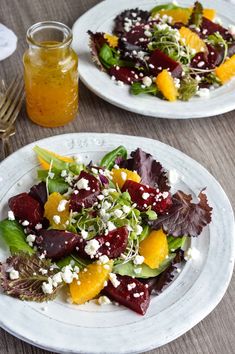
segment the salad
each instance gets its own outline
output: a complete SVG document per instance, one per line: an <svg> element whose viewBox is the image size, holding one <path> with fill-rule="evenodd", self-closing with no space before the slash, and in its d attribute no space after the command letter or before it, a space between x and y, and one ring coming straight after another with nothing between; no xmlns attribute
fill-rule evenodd
<svg viewBox="0 0 235 354"><path fill-rule="evenodd" d="M93 60L102 71L106 72L115 83L120 86L129 85L131 94L135 95L144 94L153 95L165 100L172 101L180 100L187 101L195 96L209 97L211 91L230 81L235 75L235 25L230 25L227 29L218 23L215 10L204 8L201 3L197 1L192 8L186 8L173 3L156 6L151 11L145 11L138 8L128 9L116 16L112 33L94 32L89 31L91 55Z"/></svg>
<svg viewBox="0 0 235 354"><path fill-rule="evenodd" d="M8 202L9 206L8 217L0 222L0 236L9 248L11 256L0 264L0 283L4 293L22 300L41 302L53 300L62 288L69 292L68 301L79 305L91 300L100 305L113 303L123 305L141 315L145 314L150 302L150 295L159 294L174 278L181 270L183 263L198 255L196 248L186 247L192 237L198 237L205 226L211 222L212 209L209 205L203 189L200 193L195 204L190 196L181 191L172 192L171 184L176 182L176 171L166 171L161 164L150 155L138 148L128 156L126 148L121 146L106 154L98 165L91 161L87 166L73 158L60 156L35 145L34 150L42 167L38 171L39 182L28 191L11 197Z"/></svg>

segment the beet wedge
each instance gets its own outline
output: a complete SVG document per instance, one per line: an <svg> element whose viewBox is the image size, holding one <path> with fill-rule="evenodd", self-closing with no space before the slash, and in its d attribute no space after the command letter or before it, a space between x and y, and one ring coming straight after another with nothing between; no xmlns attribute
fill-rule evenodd
<svg viewBox="0 0 235 354"><path fill-rule="evenodd" d="M40 236L37 237L35 242L39 253L43 254L44 253L46 257L56 261L62 258L71 254L79 243L80 236L76 234L62 230L56 230L52 229L50 230L40 230Z"/></svg>
<svg viewBox="0 0 235 354"><path fill-rule="evenodd" d="M128 237L128 232L127 228L124 226L111 231L106 235L100 235L95 237L94 239L98 241L100 245L94 257L93 255L92 259L97 258L98 258L103 255L107 256L111 259L119 257L126 249L127 245ZM82 258L91 259L91 258L86 252L85 249L86 246L89 241L85 241L84 239L79 239L79 241L76 248L76 253Z"/></svg>
<svg viewBox="0 0 235 354"><path fill-rule="evenodd" d="M169 57L164 53L158 49L156 49L151 55L148 62L150 70L152 74L157 76L162 70L166 69L171 73L173 77L180 77L182 73L182 68L180 64Z"/></svg>
<svg viewBox="0 0 235 354"><path fill-rule="evenodd" d="M21 193L9 199L8 203L10 208L13 212L16 218L21 221L28 221L30 227L34 227L34 226L42 221L43 217L43 209L38 201L31 196L27 193Z"/></svg>
<svg viewBox="0 0 235 354"><path fill-rule="evenodd" d="M114 76L116 80L118 80L130 85L131 84L134 82L141 81L141 79L138 75L138 71L132 68L124 67L116 68L118 67L111 67L109 70L109 72L110 76Z"/></svg>
<svg viewBox="0 0 235 354"><path fill-rule="evenodd" d="M92 175L84 171L82 171L79 176L75 184L75 190L70 199L70 207L69 205L70 210L77 211L77 212L81 211L82 208L89 208L95 203L100 192L100 184L98 180ZM87 187L83 188L79 187L80 188L79 190L77 186L78 182L82 179L84 180L82 181L87 181Z"/></svg>
<svg viewBox="0 0 235 354"><path fill-rule="evenodd" d="M160 214L165 212L172 205L171 196L169 192L164 192L162 193L158 190L148 186L129 180L127 180L123 186L122 192L128 191L131 197L132 202L137 204L136 208L141 211L146 211L151 206L152 210Z"/></svg>
<svg viewBox="0 0 235 354"><path fill-rule="evenodd" d="M150 301L150 295L147 287L142 283L136 279L129 276L123 276L117 275L117 280L121 283L115 288L113 284L109 281L107 286L104 288L103 292L111 299L141 315L145 314L148 308Z"/></svg>

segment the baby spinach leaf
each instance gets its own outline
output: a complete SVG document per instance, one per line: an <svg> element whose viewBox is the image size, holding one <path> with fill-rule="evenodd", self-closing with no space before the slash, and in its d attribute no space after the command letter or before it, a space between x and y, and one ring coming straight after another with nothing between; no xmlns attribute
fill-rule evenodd
<svg viewBox="0 0 235 354"><path fill-rule="evenodd" d="M201 3L197 1L196 1L194 5L193 10L190 17L188 22L188 26L193 25L198 28L201 26L203 17L203 7Z"/></svg>
<svg viewBox="0 0 235 354"><path fill-rule="evenodd" d="M132 84L130 89L132 94L136 95L143 94L151 94L156 96L159 91L156 85L152 84L151 86L147 87L143 87L143 84L139 82L136 82Z"/></svg>
<svg viewBox="0 0 235 354"><path fill-rule="evenodd" d="M58 173L54 172L52 172L56 174L55 175L52 179L50 178L47 179L47 178L48 176L48 171L44 170L38 170L38 176L39 180L46 182L46 179L48 184L48 189L50 194L54 192L59 192L57 193L63 194L67 192L68 190L69 184L61 177L60 177ZM54 171L56 170L51 170Z"/></svg>
<svg viewBox="0 0 235 354"><path fill-rule="evenodd" d="M185 242L187 237L186 236L180 237L168 236L167 238L169 251L172 252L173 252L178 249L183 247L183 246Z"/></svg>
<svg viewBox="0 0 235 354"><path fill-rule="evenodd" d="M31 255L36 252L30 247L26 241L25 232L24 234L23 228L16 220L12 221L7 219L0 222L0 235L6 244L9 248L12 254L22 252L27 253Z"/></svg>
<svg viewBox="0 0 235 354"><path fill-rule="evenodd" d="M173 4L174 3L169 3L167 4L159 5L154 7L151 11L151 16L155 16L156 14L162 10L172 10L181 8L179 7L178 6Z"/></svg>
<svg viewBox="0 0 235 354"><path fill-rule="evenodd" d="M154 277L158 275L164 271L171 263L175 256L175 254L170 254L168 258L162 262L162 263L158 268L154 269L150 268L150 267L143 263L142 265L136 265L131 261L128 262L123 264L118 264L114 266L113 271L115 273L122 275L126 275L137 278L147 278Z"/></svg>

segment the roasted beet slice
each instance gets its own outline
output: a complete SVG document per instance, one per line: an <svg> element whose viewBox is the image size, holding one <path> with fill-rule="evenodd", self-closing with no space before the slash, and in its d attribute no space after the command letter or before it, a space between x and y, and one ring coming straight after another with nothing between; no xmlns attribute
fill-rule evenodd
<svg viewBox="0 0 235 354"><path fill-rule="evenodd" d="M148 308L150 301L150 297L149 292L147 287L139 281L129 276L123 276L117 275L117 279L121 283L115 288L109 280L107 287L106 285L103 292L109 297L113 300L125 306L139 314L144 315Z"/></svg>
<svg viewBox="0 0 235 354"><path fill-rule="evenodd" d="M40 182L40 183L31 187L29 194L30 196L38 201L42 207L43 209L47 199L47 194L46 183L44 182Z"/></svg>
<svg viewBox="0 0 235 354"><path fill-rule="evenodd" d="M106 255L111 259L119 257L125 250L127 246L128 236L128 232L127 228L124 226L111 231L106 235L100 235L93 238L98 241L100 245L100 246L96 253L95 258L98 258L103 255ZM87 244L88 241L83 240L85 239L79 239L76 249L77 254L82 258L85 258L90 259L91 257L85 252L85 248ZM93 255L92 260L94 257Z"/></svg>
<svg viewBox="0 0 235 354"><path fill-rule="evenodd" d="M129 85L134 82L140 81L141 79L138 75L138 71L134 69L126 67L113 67L109 69L109 72L110 76L113 76L117 79L115 80L119 80Z"/></svg>
<svg viewBox="0 0 235 354"><path fill-rule="evenodd" d="M193 58L191 62L191 66L198 69L202 69L204 70L209 69L213 69L217 66L220 65L223 59L224 53L224 49L222 48L216 48L208 44L207 45L208 51L207 53L203 52L200 52L196 54Z"/></svg>
<svg viewBox="0 0 235 354"><path fill-rule="evenodd" d="M201 33L200 33L202 38L207 38L208 36L217 32L226 40L228 41L232 41L233 39L232 35L229 33L227 29L216 23L215 23L208 19L204 17L203 16L202 24L200 28L201 29Z"/></svg>
<svg viewBox="0 0 235 354"><path fill-rule="evenodd" d="M52 229L50 230L41 230L39 234L41 235L36 238L36 244L39 252L44 253L46 257L51 259L55 261L60 259L71 254L79 243L80 236L76 234L69 232L61 230L56 230Z"/></svg>
<svg viewBox="0 0 235 354"><path fill-rule="evenodd" d="M128 238L128 232L127 228L124 226L109 232L106 236L102 235L103 236L97 236L96 238L102 246L98 249L98 254L101 255L107 255L110 259L119 257L125 250L126 250Z"/></svg>
<svg viewBox="0 0 235 354"><path fill-rule="evenodd" d="M10 208L13 212L16 218L22 221L28 220L29 224L30 227L34 227L36 224L41 222L43 218L43 209L38 201L31 197L29 194L25 193L21 193L21 194L15 196L9 199L8 203Z"/></svg>
<svg viewBox="0 0 235 354"><path fill-rule="evenodd" d="M182 68L180 64L166 55L166 54L161 51L157 49L151 54L151 55L148 62L150 70L153 75L158 75L162 70L167 69L170 71L173 77L180 77L182 73Z"/></svg>
<svg viewBox="0 0 235 354"><path fill-rule="evenodd" d="M146 211L150 205L152 209L158 213L163 213L172 205L171 196L169 192L164 192L162 193L157 189L152 188L143 184L138 183L130 180L127 180L123 186L122 191L128 191L131 197L132 202L137 203L137 208L141 211Z"/></svg>
<svg viewBox="0 0 235 354"><path fill-rule="evenodd" d="M83 207L88 208L92 206L96 201L97 200L97 196L100 192L100 184L98 180L92 175L84 171L82 171L76 181L75 186L75 190L71 196L70 201L70 210L76 211L80 212ZM81 180L84 182L84 187L79 186L78 182Z"/></svg>

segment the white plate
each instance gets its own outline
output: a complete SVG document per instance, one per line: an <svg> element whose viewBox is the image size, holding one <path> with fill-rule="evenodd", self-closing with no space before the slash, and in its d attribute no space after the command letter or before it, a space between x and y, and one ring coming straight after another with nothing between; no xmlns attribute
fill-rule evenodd
<svg viewBox="0 0 235 354"><path fill-rule="evenodd" d="M74 38L73 43L73 47L79 56L79 71L82 82L92 91L97 95L110 103L127 110L151 117L179 119L196 118L218 115L235 109L235 102L234 98L235 92L235 79L229 83L211 92L210 99L195 97L188 102L177 101L175 102L168 102L149 95L144 95L134 96L129 93L129 86L120 87L115 84L106 73L101 72L91 60L90 51L88 45L88 41L89 37L86 31L90 30L93 32L101 31L111 33L113 26L113 19L122 11L128 8L133 8L138 7L142 9L149 10L157 5L155 0L120 0L116 1L112 0L105 0L88 11L76 21L73 27L73 32ZM212 7L216 9L218 15L222 20L225 26L231 24L235 24L234 20L235 6L230 3L220 0L208 1L204 0L203 5L210 8ZM180 5L185 6L192 6L193 0L180 1ZM167 0L160 0L157 4L167 3Z"/></svg>
<svg viewBox="0 0 235 354"><path fill-rule="evenodd" d="M51 137L26 146L13 154L0 164L1 185L0 192L0 219L7 216L7 199L13 195L28 190L35 180L38 164L32 149L35 144L63 155L79 155L84 162L97 161L107 152L121 144L125 145L129 152L139 147L152 154L168 169L176 169L183 178L177 187L196 196L203 187L207 186L207 193L210 204L213 208L213 222L205 229L200 237L192 239L192 245L200 251L200 257L196 260L189 261L175 281L159 296L153 297L147 314L143 317L123 307L111 305L100 307L94 304L79 306L68 304L61 298L47 304L47 311L43 311L44 305L35 303L23 302L0 293L0 326L17 337L36 346L62 353L110 353L130 353L143 352L165 344L180 336L195 325L211 312L221 299L224 294L229 283L233 268L234 258L234 223L233 212L229 201L221 187L211 175L199 164L181 152L169 146L154 140L144 138L119 135L87 133L77 133ZM0 262L8 256L7 248L0 244Z"/></svg>

